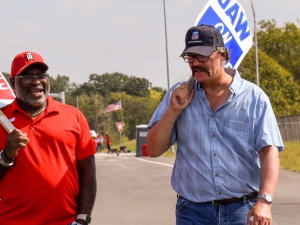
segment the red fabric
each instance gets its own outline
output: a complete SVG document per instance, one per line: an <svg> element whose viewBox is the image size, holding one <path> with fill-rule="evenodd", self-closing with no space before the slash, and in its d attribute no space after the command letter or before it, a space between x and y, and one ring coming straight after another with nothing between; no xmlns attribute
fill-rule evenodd
<svg viewBox="0 0 300 225"><path fill-rule="evenodd" d="M15 127L26 133L30 141L25 149L20 149L16 158L13 166L9 168L0 183L0 225L18 225L22 224L41 225L66 225L74 221L76 214L76 200L79 191L77 170L76 168L77 160L85 158L95 154L95 150L86 119L80 111L75 108L53 100L51 97L48 97L48 105L45 111L34 120L23 111L19 107L16 100L11 104L2 109L4 113L8 118L13 120ZM6 148L6 141L7 133L0 125L0 149Z"/></svg>
<svg viewBox="0 0 300 225"><path fill-rule="evenodd" d="M11 70L11 77L13 77L21 73L29 66L33 64L38 64L42 65L45 69L46 70L48 70L48 66L45 63L41 55L37 53L28 51L27 52L23 52L21 53L16 56L15 57L12 63Z"/></svg>
<svg viewBox="0 0 300 225"><path fill-rule="evenodd" d="M106 144L109 145L110 145L110 138L107 134L106 140Z"/></svg>

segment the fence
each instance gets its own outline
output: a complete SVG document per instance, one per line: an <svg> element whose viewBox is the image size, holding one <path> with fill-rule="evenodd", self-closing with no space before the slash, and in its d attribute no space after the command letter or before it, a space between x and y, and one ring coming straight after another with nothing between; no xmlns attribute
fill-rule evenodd
<svg viewBox="0 0 300 225"><path fill-rule="evenodd" d="M296 140L300 140L300 115L293 115L295 116L290 116L278 117L277 120L278 124L281 134L283 141L289 141Z"/></svg>

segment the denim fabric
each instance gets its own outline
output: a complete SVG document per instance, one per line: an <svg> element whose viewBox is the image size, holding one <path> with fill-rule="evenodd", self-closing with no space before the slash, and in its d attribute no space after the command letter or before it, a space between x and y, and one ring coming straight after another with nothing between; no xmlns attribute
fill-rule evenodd
<svg viewBox="0 0 300 225"><path fill-rule="evenodd" d="M181 197L177 199L176 210L176 225L247 225L247 217L250 210L252 209L256 202L256 199L250 200L246 200L242 202L233 203L228 205L215 205L211 203L195 203Z"/></svg>
<svg viewBox="0 0 300 225"><path fill-rule="evenodd" d="M181 112L174 125L171 144L177 141L177 152L171 180L172 186L176 193L194 202L204 202L213 200L240 197L246 194L259 190L260 178L260 163L259 154L262 148L268 145L277 146L279 151L283 150L283 144L275 116L270 102L268 97L259 87L254 84L242 79L237 73L234 77L233 81L229 87L232 93L227 102L214 111L211 110L204 91L200 86L199 82L195 82L195 94L190 105ZM148 125L149 128L159 121L169 107L172 90L179 85L176 85L171 88L162 101L152 117Z"/></svg>
<svg viewBox="0 0 300 225"><path fill-rule="evenodd" d="M84 225L75 221L74 221L68 225Z"/></svg>

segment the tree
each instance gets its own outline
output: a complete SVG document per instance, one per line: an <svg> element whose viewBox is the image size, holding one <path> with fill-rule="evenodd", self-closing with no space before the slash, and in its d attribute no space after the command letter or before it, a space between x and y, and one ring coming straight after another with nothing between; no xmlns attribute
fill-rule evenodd
<svg viewBox="0 0 300 225"><path fill-rule="evenodd" d="M269 97L275 113L277 117L278 116L291 115L300 113L299 100L300 102L300 89L299 85L295 82L293 77L291 73L282 67L273 59L260 50L259 52L259 62L260 86L266 93ZM252 47L241 64L238 70L243 78L253 82L255 81L255 51Z"/></svg>
<svg viewBox="0 0 300 225"><path fill-rule="evenodd" d="M149 96L149 92L148 88L149 88L151 84L147 79L143 78L138 78L134 76L129 76L122 73L116 72L114 73L110 73L112 74L107 73L100 75L94 74L90 74L88 83L84 83L81 88L85 88L90 86L94 86L98 91L100 93L104 96L108 96L113 92L124 92L128 94L136 96L147 97Z"/></svg>
<svg viewBox="0 0 300 225"><path fill-rule="evenodd" d="M51 86L51 92L54 93L59 93L64 91L65 92L67 91L70 85L70 80L68 76L62 75L64 76L59 75L58 74L56 78L54 78L50 76L49 79Z"/></svg>
<svg viewBox="0 0 300 225"><path fill-rule="evenodd" d="M286 23L284 27L277 27L275 20L267 21L259 21L260 29L257 34L258 38L258 48L266 54L271 57L276 61L283 67L292 74L296 81L300 84L300 31L298 27L293 23Z"/></svg>

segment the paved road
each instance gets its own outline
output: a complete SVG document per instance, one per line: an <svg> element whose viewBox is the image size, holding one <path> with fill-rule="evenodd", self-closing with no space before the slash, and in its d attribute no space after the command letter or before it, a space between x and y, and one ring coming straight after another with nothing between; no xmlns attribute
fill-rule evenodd
<svg viewBox="0 0 300 225"><path fill-rule="evenodd" d="M97 153L96 158L98 192L92 216L92 221L91 225L175 225L175 212L176 194L171 187L170 180L174 159L163 157L156 158L142 157L135 157L135 154L129 153L122 153L118 156L114 154ZM278 184L272 209L273 215L273 225L300 225L300 174L283 170L281 170Z"/></svg>

